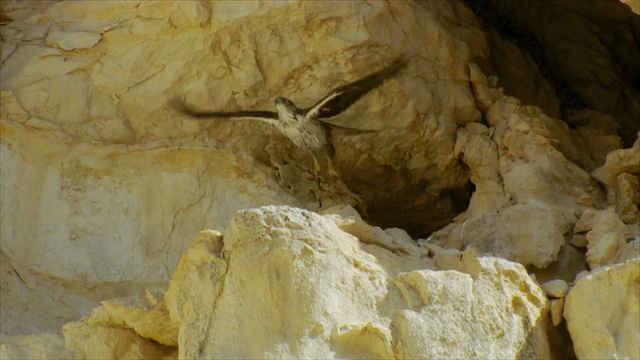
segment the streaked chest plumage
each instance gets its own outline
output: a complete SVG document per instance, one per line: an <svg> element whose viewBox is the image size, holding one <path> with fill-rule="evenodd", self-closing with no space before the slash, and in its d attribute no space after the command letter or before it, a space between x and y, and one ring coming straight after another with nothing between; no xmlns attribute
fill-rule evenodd
<svg viewBox="0 0 640 360"><path fill-rule="evenodd" d="M327 140L327 130L323 124L317 121L310 120L302 115L293 115L295 116L281 117L278 123L277 128L295 144L295 146L308 148L312 150L317 150L328 145Z"/></svg>

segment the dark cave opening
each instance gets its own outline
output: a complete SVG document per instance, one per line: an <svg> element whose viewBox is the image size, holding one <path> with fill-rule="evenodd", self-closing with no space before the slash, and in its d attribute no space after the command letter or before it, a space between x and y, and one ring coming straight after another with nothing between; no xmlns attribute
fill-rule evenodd
<svg viewBox="0 0 640 360"><path fill-rule="evenodd" d="M516 2L501 0L462 0L480 20L487 35L493 30L504 41L512 43L525 53L534 63L543 79L550 84L560 104L559 113L555 115L553 109L544 109L549 115L560 118L572 127L585 124L573 124L572 115L583 109L591 109L609 114L619 125L618 134L622 139L625 147L630 147L636 140L640 125L637 101L640 95L640 15L633 13L627 5L617 1L597 2ZM519 96L519 88L518 79L509 79L498 60L492 59L494 72L500 79L505 91L519 98L526 104L539 105L534 97ZM582 24L587 22L595 25L585 28ZM497 56L495 47L492 51L492 57ZM623 103L632 105L622 107Z"/></svg>
<svg viewBox="0 0 640 360"><path fill-rule="evenodd" d="M438 196L433 198L433 202L413 205L408 207L398 201L391 200L387 202L378 200L367 204L367 219L371 224L385 228L395 227L403 229L414 239L423 239L452 222L454 218L467 209L472 195L475 190L473 183L469 182L464 186L445 190ZM403 192L393 199L404 199L412 197Z"/></svg>
<svg viewBox="0 0 640 360"><path fill-rule="evenodd" d="M383 167L384 171L377 170L377 176L368 177L362 172L343 169L342 178L346 185L363 199L361 215L369 224L383 228L400 228L404 230L414 239L427 238L431 233L444 227L453 221L456 216L467 210L472 195L475 190L475 185L470 181L469 170L465 163L458 161L453 169L446 172L438 171L431 173L427 169L420 180L411 179L406 170L395 170L389 167ZM442 187L435 182L442 180L428 177L452 177L454 186Z"/></svg>

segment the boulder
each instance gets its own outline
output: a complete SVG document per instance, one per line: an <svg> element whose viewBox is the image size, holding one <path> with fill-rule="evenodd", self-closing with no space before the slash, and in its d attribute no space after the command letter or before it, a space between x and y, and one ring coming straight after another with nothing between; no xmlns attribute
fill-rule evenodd
<svg viewBox="0 0 640 360"><path fill-rule="evenodd" d="M640 358L640 350L638 343L639 315L640 303L639 261L637 258L623 263L601 268L580 279L570 291L565 299L564 317L573 342L576 356L580 359L613 358Z"/></svg>
<svg viewBox="0 0 640 360"><path fill-rule="evenodd" d="M522 266L502 259L442 251L433 258L395 253L377 245L364 243L338 228L337 215L321 216L301 209L271 206L241 211L232 220L224 235L221 251L217 252L220 237L209 233L201 233L180 262L164 301L179 310L171 315L180 327L179 358L299 358L310 357L333 358L482 358L547 357L550 350L544 329L547 319L548 303L543 291L527 274Z"/></svg>

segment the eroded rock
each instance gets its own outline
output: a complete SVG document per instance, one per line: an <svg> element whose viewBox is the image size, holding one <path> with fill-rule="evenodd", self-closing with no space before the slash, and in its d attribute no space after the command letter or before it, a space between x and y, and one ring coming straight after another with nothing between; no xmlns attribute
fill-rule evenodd
<svg viewBox="0 0 640 360"><path fill-rule="evenodd" d="M614 187L617 183L617 178L621 173L640 174L640 140L637 140L631 148L627 149L620 149L613 151L606 156L606 161L604 165L594 170L592 174L595 178L609 187Z"/></svg>
<svg viewBox="0 0 640 360"><path fill-rule="evenodd" d="M579 280L568 294L565 300L564 317L574 345L576 356L581 359L612 358L640 358L640 349L638 345L638 339L640 299L639 271L640 263L638 259L634 259L621 264L614 265L596 270L589 275Z"/></svg>
<svg viewBox="0 0 640 360"><path fill-rule="evenodd" d="M459 129L455 153L470 167L471 179L476 187L468 209L451 224L431 236L430 241L441 246L458 248L472 246L483 252L497 255L528 265L543 268L558 260L559 251L566 243L573 227L584 210L601 206L604 202L604 196L587 172L575 163L590 164L590 158L581 152L582 139L568 128L562 121L548 117L540 109L530 106L522 106L518 99L502 96L487 109L487 118L491 126L487 131Z"/></svg>
<svg viewBox="0 0 640 360"><path fill-rule="evenodd" d="M131 359L147 359L151 358L160 359L176 359L176 351L175 347L166 347L144 338L131 329L114 326L104 326L104 324L95 324L81 320L79 321L66 324L61 331L65 341L65 346L70 349L75 359L87 359L91 358L112 359L124 358Z"/></svg>
<svg viewBox="0 0 640 360"><path fill-rule="evenodd" d="M0 358L5 359L69 359L73 357L73 352L66 348L64 338L59 334L43 333L37 334L14 336L0 335Z"/></svg>
<svg viewBox="0 0 640 360"><path fill-rule="evenodd" d="M179 263L171 288L182 287L181 299L173 301L180 307L196 310L193 304L201 304L197 325L180 314L177 319L180 324L180 357L260 357L295 358L313 356L327 358L360 357L386 357L414 358L437 357L538 357L550 356L544 328L548 304L543 292L528 276L522 266L500 259L440 254L451 260L441 262L456 270L438 270L431 259L414 255L398 255L376 244L366 244L339 229L336 215L321 216L307 211L286 207L264 207L238 212L225 233L221 259L209 250L205 240L197 240ZM224 274L219 273L217 262L227 265ZM218 288L219 292L203 292L199 289L211 287ZM193 333L194 325L201 336L182 336Z"/></svg>
<svg viewBox="0 0 640 360"><path fill-rule="evenodd" d="M634 256L633 249L629 244L634 237L630 227L626 226L615 212L613 207L608 209L599 211L591 210L585 211L573 230L576 233L586 232L587 248L586 258L591 268L595 268L601 266L611 264L619 261L619 259L626 259L629 255ZM635 236L639 236L636 232Z"/></svg>
<svg viewBox="0 0 640 360"><path fill-rule="evenodd" d="M555 298L564 298L569 289L568 284L564 281L560 279L550 281L546 282L541 285L542 289L546 292L548 296Z"/></svg>
<svg viewBox="0 0 640 360"><path fill-rule="evenodd" d="M581 62L552 78L537 62L541 54L507 36L484 34L477 18L460 2L281 3L187 2L1 2L0 130L2 215L2 330L9 332L54 331L108 297L88 318L66 324L61 335L2 336L1 357L167 358L184 357L215 355L305 357L549 357L546 297L520 266L492 255L522 262L545 285L548 296L563 297L565 286L553 287L547 281L583 284L611 264L638 259L638 144L621 151L619 132L630 146L637 128L637 90L621 81L638 71L626 23L633 17L614 1L611 11L589 11L580 5L557 4L544 14L530 4L505 4L515 18L546 19L549 13L569 14L562 19L578 25L570 35L586 41L577 53L594 55L595 62L585 56L567 56L566 38L546 48L563 56L557 63ZM329 90L370 72L400 54L409 57L408 69L332 122L366 132L335 131L333 138L340 178L314 173L312 155L295 147L271 127L244 121L196 121L179 116L167 103L177 97L202 109L272 109L272 97L286 95L304 107L312 104ZM607 339L608 322L593 325L606 333L594 336L570 326L576 342L600 340L623 355L636 332L623 318L621 327L630 334ZM577 85L592 109L560 112L567 94L552 82L563 75L567 85ZM241 212L226 233L205 231L189 246L192 235L204 228L224 229L238 210L268 204L287 204L312 210L329 209L323 217L292 208L263 208ZM151 283L166 283L179 263L165 297L128 296ZM458 214L456 221L418 247L411 237L444 227ZM551 300L551 322L558 327L564 299ZM610 289L599 280L584 297ZM539 32L565 33L562 24ZM612 284L614 303L623 291ZM607 201L594 178L607 188ZM570 310L574 325L582 321ZM383 228L368 226L371 219Z"/></svg>

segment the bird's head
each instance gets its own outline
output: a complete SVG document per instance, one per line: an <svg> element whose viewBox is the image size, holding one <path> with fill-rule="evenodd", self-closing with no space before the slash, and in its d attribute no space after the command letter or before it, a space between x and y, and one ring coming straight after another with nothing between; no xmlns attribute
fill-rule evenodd
<svg viewBox="0 0 640 360"><path fill-rule="evenodd" d="M298 112L298 109L294 103L290 100L286 98L282 97L277 97L275 100L275 105L280 118L283 119L295 119Z"/></svg>
<svg viewBox="0 0 640 360"><path fill-rule="evenodd" d="M277 97L275 100L276 107L277 106L285 106L291 108L295 108L295 106L292 101L284 97Z"/></svg>

